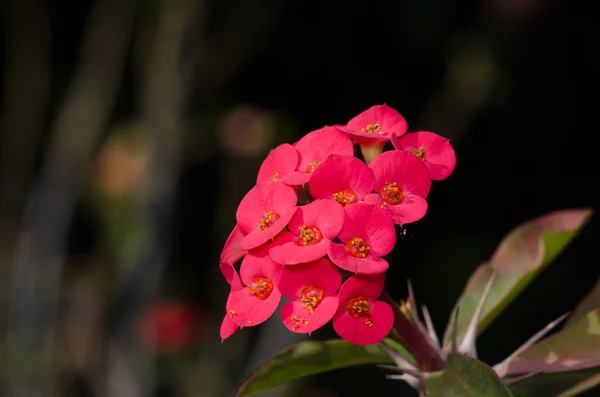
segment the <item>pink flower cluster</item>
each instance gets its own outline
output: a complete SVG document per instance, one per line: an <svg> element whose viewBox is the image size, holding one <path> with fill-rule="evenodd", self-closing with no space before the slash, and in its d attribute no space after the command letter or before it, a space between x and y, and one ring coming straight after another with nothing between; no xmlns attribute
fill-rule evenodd
<svg viewBox="0 0 600 397"><path fill-rule="evenodd" d="M279 313L283 324L293 332L309 334L332 320L335 331L343 338L355 344L364 345L380 342L393 328L394 316L391 306L378 299L383 291L385 272L390 265L384 257L393 250L396 240L395 224L402 225L421 220L428 208L426 199L431 187L431 180L442 180L450 175L456 164L455 153L448 140L431 132L423 131L409 133L406 121L398 112L386 105L377 105L363 112L343 126L327 126L309 133L293 145L283 144L271 151L260 168L255 186L242 199L236 214L237 224L226 243L220 258L220 269L231 287L220 335L224 340L239 328L258 325L266 320L276 311L282 296L289 298ZM354 155L354 145L379 147L391 141L395 149L378 154L368 165ZM242 258L239 273L233 265Z"/></svg>

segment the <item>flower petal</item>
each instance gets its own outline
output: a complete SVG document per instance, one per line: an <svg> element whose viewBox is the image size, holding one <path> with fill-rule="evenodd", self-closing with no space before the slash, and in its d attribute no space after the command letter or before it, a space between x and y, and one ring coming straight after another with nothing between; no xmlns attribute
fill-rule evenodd
<svg viewBox="0 0 600 397"><path fill-rule="evenodd" d="M291 298L301 298L303 288L310 286L315 286L323 288L325 297L335 294L340 287L342 279L339 270L328 260L323 258L310 263L302 264L295 266L284 266L279 278L277 285L281 293L285 296Z"/></svg>
<svg viewBox="0 0 600 397"><path fill-rule="evenodd" d="M340 155L331 155L318 166L314 172L309 182L309 189L312 196L316 199L327 199L331 198L333 194L345 190L350 190L357 196L357 200L362 200L364 196L372 191L373 187L374 179L372 171L364 162L352 156Z"/></svg>
<svg viewBox="0 0 600 397"><path fill-rule="evenodd" d="M227 312L231 314L231 320L241 327L248 326L255 326L267 320L276 310L279 304L281 296L280 292L275 288L267 299L261 300L252 294L249 288L244 288L239 290L231 292L226 306Z"/></svg>
<svg viewBox="0 0 600 397"><path fill-rule="evenodd" d="M225 243L224 247L220 256L219 266L222 273L227 282L233 287L234 286L241 287L240 277L235 269L234 264L245 255L247 251L241 247L241 242L244 236L237 223Z"/></svg>
<svg viewBox="0 0 600 397"><path fill-rule="evenodd" d="M239 328L239 327L232 319L230 314L225 314L225 315L221 324L220 330L220 334L222 341L222 342L229 337L235 333Z"/></svg>
<svg viewBox="0 0 600 397"><path fill-rule="evenodd" d="M371 254L364 258L355 257L347 253L344 244L337 244L332 242L329 246L327 254L328 252L329 259L339 267L346 270L356 273L371 274L377 274L385 272L389 267L388 261L378 256Z"/></svg>
<svg viewBox="0 0 600 397"><path fill-rule="evenodd" d="M299 171L306 172L309 166L312 162L317 161L321 162L327 158L331 154L347 155L352 156L354 152L353 146L348 136L337 128L332 126L325 126L323 128L310 132L293 145L298 152L300 157L298 168Z"/></svg>
<svg viewBox="0 0 600 397"><path fill-rule="evenodd" d="M427 211L428 205L426 200L416 195L411 195L405 196L402 202L396 205L392 205L385 203L379 194L370 194L365 197L364 201L380 208L386 213L395 224L402 225L415 222L423 218Z"/></svg>
<svg viewBox="0 0 600 397"><path fill-rule="evenodd" d="M273 261L269 254L270 245L263 245L256 249L249 251L242 262L240 269L240 276L245 285L249 286L258 278L265 278L276 284L282 268L280 264Z"/></svg>
<svg viewBox="0 0 600 397"><path fill-rule="evenodd" d="M372 161L369 166L373 170L375 179L374 190L379 193L383 185L395 182L405 195L411 193L426 198L429 193L431 186L431 179L426 166L418 157L408 152L397 150L392 150L381 154Z"/></svg>
<svg viewBox="0 0 600 397"><path fill-rule="evenodd" d="M338 238L345 243L353 237L360 237L369 245L370 249L369 256L384 256L391 252L396 242L396 235L394 226L392 221L381 208L365 203L359 203L354 205L348 206L344 209L346 215L343 227L338 234Z"/></svg>
<svg viewBox="0 0 600 397"><path fill-rule="evenodd" d="M298 164L299 156L297 151L291 144L282 144L270 151L270 152L263 162L258 172L256 183L280 182L281 177L291 172L295 171Z"/></svg>
<svg viewBox="0 0 600 397"><path fill-rule="evenodd" d="M358 274L351 277L347 280L344 283L340 288L339 296L340 300L340 306L338 313L345 310L345 306L350 299L357 297L365 297L375 301L381 294L383 290L385 281L385 274L369 275Z"/></svg>
<svg viewBox="0 0 600 397"><path fill-rule="evenodd" d="M338 300L337 296L329 296L324 298L322 302L316 307L312 313L307 308L303 306L301 301L297 300L288 301L283 307L281 311L281 319L284 325L290 330L297 333L310 333L320 328L332 319L336 312L338 305Z"/></svg>
<svg viewBox="0 0 600 397"><path fill-rule="evenodd" d="M260 230L254 231L245 236L242 241L242 247L246 249L252 249L266 243L275 237L285 228L287 224L293 216L296 210L296 206L286 213L282 214L280 218L269 228L265 230Z"/></svg>
<svg viewBox="0 0 600 397"><path fill-rule="evenodd" d="M442 180L448 177L454 171L456 164L456 157L455 152L448 139L429 131L412 132L401 137L397 140L392 140L394 146L398 149L409 151L413 150L418 151L423 147L424 157L424 162L430 173L431 179L436 180Z"/></svg>
<svg viewBox="0 0 600 397"><path fill-rule="evenodd" d="M303 172L299 171L294 171L283 176L279 179L284 183L289 185L300 186L308 183L312 175L312 173Z"/></svg>
<svg viewBox="0 0 600 397"><path fill-rule="evenodd" d="M244 196L239 205L236 214L236 218L242 233L247 234L256 231L260 231L259 226L262 218L270 211L281 216L291 211L296 205L297 201L297 197L293 188L284 184L276 183L257 184ZM287 222L284 223L279 230L283 229Z"/></svg>
<svg viewBox="0 0 600 397"><path fill-rule="evenodd" d="M294 265L314 261L325 256L330 242L330 240L325 238L313 245L302 246L298 244L298 237L292 233L289 232L285 232L274 239L269 252L272 259L277 262L286 265Z"/></svg>
<svg viewBox="0 0 600 397"><path fill-rule="evenodd" d="M241 247L241 242L244 236L238 224L236 224L226 241L220 256L220 262L223 262L233 264L243 257L247 251Z"/></svg>
<svg viewBox="0 0 600 397"><path fill-rule="evenodd" d="M347 133L353 136L358 143L373 141L388 141L393 137L404 135L408 130L407 122L399 112L385 104L381 105L376 105L364 111L350 120L347 124L345 129ZM368 126L379 125L379 130L368 132Z"/></svg>
<svg viewBox="0 0 600 397"><path fill-rule="evenodd" d="M333 327L337 334L344 339L356 345L366 345L378 343L387 336L393 327L394 319L393 309L387 303L380 301L370 301L370 307L371 311L370 316L354 318L346 312L336 315L333 320Z"/></svg>
<svg viewBox="0 0 600 397"><path fill-rule="evenodd" d="M318 199L304 206L300 206L292 218L288 226L291 232L297 235L300 227L304 225L318 227L323 236L328 239L334 239L342 228L345 217L344 209L339 204L332 200L328 199Z"/></svg>

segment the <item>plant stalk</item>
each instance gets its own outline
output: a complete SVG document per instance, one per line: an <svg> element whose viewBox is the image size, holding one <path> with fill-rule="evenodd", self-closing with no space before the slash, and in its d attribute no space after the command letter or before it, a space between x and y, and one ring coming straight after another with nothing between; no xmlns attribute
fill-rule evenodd
<svg viewBox="0 0 600 397"><path fill-rule="evenodd" d="M431 345L427 339L404 314L400 309L399 306L389 294L384 290L381 299L390 305L394 312L394 329L399 337L399 342L403 344L414 356L421 370L425 372L434 372L444 369L444 361L434 346Z"/></svg>

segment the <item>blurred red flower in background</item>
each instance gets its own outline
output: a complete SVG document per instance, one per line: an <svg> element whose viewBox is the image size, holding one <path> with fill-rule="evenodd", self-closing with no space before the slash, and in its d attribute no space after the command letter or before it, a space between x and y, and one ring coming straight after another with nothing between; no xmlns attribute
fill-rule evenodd
<svg viewBox="0 0 600 397"><path fill-rule="evenodd" d="M157 353L178 351L190 346L198 342L202 339L206 326L206 316L203 310L197 305L189 302L174 299L159 301L148 306L143 312L140 317L139 328L142 342L148 350Z"/></svg>

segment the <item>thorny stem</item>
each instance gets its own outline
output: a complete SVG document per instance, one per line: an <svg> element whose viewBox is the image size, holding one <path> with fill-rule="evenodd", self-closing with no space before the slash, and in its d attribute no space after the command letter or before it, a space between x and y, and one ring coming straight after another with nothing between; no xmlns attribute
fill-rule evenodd
<svg viewBox="0 0 600 397"><path fill-rule="evenodd" d="M392 308L394 312L394 329L400 338L399 342L403 344L413 355L417 361L420 369L425 372L431 372L438 371L444 368L444 362L434 346L429 343L426 336L419 331L412 322L408 320L392 297L384 290L381 299L389 304Z"/></svg>

